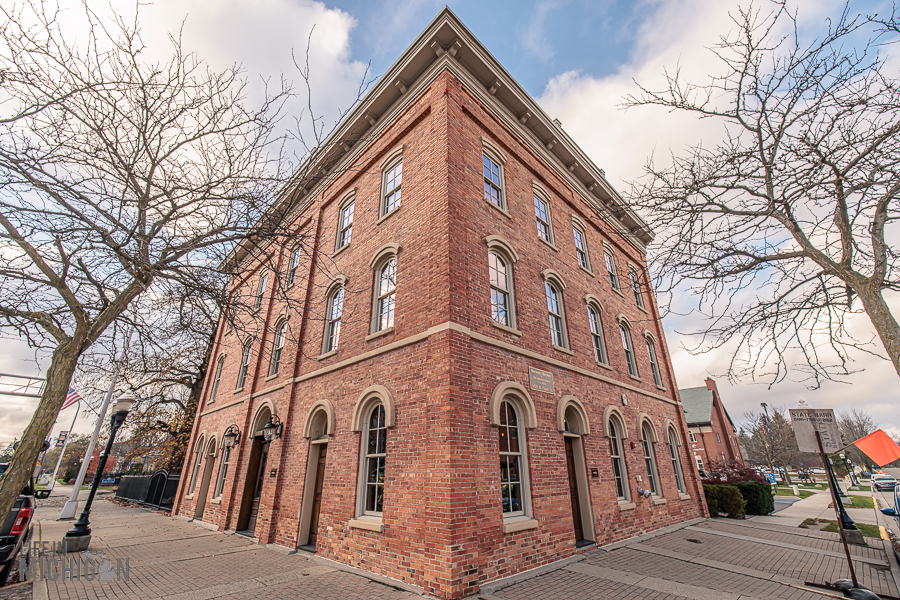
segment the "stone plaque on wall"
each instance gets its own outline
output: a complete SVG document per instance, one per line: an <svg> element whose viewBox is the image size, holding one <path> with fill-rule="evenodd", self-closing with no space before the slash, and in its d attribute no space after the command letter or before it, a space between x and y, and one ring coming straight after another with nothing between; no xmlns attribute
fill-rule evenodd
<svg viewBox="0 0 900 600"><path fill-rule="evenodd" d="M549 372L530 367L529 370L530 388L539 391L551 394L554 394L553 374Z"/></svg>

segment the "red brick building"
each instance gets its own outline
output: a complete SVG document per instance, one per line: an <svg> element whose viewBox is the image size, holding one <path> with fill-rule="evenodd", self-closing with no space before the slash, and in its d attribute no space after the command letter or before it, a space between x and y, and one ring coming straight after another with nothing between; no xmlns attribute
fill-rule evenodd
<svg viewBox="0 0 900 600"><path fill-rule="evenodd" d="M689 388L679 390L689 430L689 444L694 461L700 470L707 468L711 463L723 463L729 461L736 461L743 464L743 459L738 441L736 428L723 404L714 380L707 378L703 387Z"/></svg>
<svg viewBox="0 0 900 600"><path fill-rule="evenodd" d="M309 189L290 190L304 198L292 221L307 243L299 260L293 247L278 248L279 264L263 266L256 254L238 253L244 276L232 286L257 293L266 325L256 336L222 322L173 513L289 549L299 549L422 587L427 594L455 599L476 593L482 584L570 556L596 544L609 543L705 514L702 489L686 446L687 431L654 297L646 285L645 247L653 236L559 125L549 118L448 9L443 10L347 119L318 158L334 174ZM286 309L285 297L305 299L303 312ZM222 441L228 428L241 434L231 449Z"/></svg>

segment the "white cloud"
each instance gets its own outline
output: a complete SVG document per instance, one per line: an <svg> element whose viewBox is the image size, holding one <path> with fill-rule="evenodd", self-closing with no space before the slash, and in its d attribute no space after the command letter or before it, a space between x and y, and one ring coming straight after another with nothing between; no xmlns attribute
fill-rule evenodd
<svg viewBox="0 0 900 600"><path fill-rule="evenodd" d="M547 62L554 56L555 52L552 44L548 37L545 26L548 15L558 6L559 2L551 0L538 2L524 29L520 32L519 41L527 52L543 62Z"/></svg>

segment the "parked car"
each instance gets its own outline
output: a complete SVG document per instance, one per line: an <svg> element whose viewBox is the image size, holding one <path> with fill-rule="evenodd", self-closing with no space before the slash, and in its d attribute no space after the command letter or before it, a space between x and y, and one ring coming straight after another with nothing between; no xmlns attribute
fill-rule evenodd
<svg viewBox="0 0 900 600"><path fill-rule="evenodd" d="M34 482L31 478L16 500L10 512L0 527L0 587L5 585L18 555L22 548L31 538L33 529L32 520L35 508L34 487ZM0 463L0 477L5 472L9 465L8 463Z"/></svg>
<svg viewBox="0 0 900 600"><path fill-rule="evenodd" d="M879 474L872 476L871 483L874 490L881 491L893 491L897 484L897 480L892 476L884 474Z"/></svg>

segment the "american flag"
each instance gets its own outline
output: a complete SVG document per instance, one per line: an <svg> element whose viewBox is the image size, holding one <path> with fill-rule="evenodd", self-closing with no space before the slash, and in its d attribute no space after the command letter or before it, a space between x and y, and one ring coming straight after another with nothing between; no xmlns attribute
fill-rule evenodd
<svg viewBox="0 0 900 600"><path fill-rule="evenodd" d="M64 403L61 410L63 410L81 401L82 401L82 397L72 388L70 387Z"/></svg>

